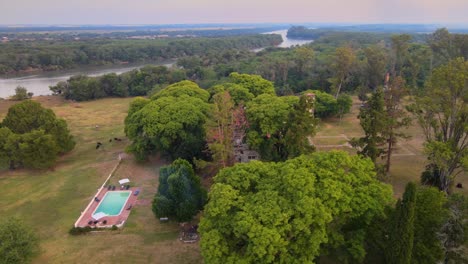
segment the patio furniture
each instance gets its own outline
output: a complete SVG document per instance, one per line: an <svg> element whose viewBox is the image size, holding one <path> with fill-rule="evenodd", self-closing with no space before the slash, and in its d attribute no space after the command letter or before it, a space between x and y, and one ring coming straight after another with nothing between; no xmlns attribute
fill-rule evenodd
<svg viewBox="0 0 468 264"><path fill-rule="evenodd" d="M134 193L134 196L137 196L140 192L140 190L136 190Z"/></svg>
<svg viewBox="0 0 468 264"><path fill-rule="evenodd" d="M122 185L123 185L130 182L131 181L127 178L125 179L123 179L119 180L119 184Z"/></svg>

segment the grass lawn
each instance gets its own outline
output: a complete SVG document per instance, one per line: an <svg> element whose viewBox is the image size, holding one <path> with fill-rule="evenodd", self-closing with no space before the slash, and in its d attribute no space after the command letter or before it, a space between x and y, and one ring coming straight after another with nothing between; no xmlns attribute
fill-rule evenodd
<svg viewBox="0 0 468 264"><path fill-rule="evenodd" d="M405 185L410 181L419 182L421 173L426 165L426 158L423 154L424 135L415 120L413 123L405 132L412 137L408 140L400 140L394 152L395 156L392 156L390 175L385 181L392 184L395 196L400 197L404 191ZM312 138L312 142L322 145L332 145L343 144L343 139L340 135L345 135L350 139L354 137L361 137L363 132L360 126L358 117L360 103L356 97L353 97L353 105L350 113L345 115L341 120L337 118L332 118L321 121L316 137ZM468 195L468 178L466 174L459 175L455 181L456 183L461 182L465 189L459 189L453 188L454 192L459 192ZM320 146L316 148L319 151L329 151L333 149L337 149L346 151L353 153L352 149L340 147L336 148Z"/></svg>
<svg viewBox="0 0 468 264"><path fill-rule="evenodd" d="M151 211L151 202L157 188L158 168L166 162L157 159L143 164L135 162L131 156L126 156L112 178L110 183L116 185L119 179L130 178L132 186L140 186L139 204L134 206L125 227L120 231L80 236L69 236L68 231L116 164L119 153L123 153L129 142L124 136L123 123L131 98L115 98L79 103L67 102L58 97L34 97L46 107L52 108L57 115L66 119L77 142L75 150L61 158L53 169L42 171L19 170L15 171L0 171L0 216L17 216L33 227L40 236L41 252L33 263L202 263L198 244L181 244L177 238L179 229L176 223L159 223ZM397 149L396 154L406 154L411 153L415 155L398 155L392 158L391 176L386 181L393 185L395 196L401 196L406 183L410 181L418 182L420 174L425 165L426 159L422 152L422 145L424 140L418 127L415 123L408 131L412 138L400 144L405 148ZM343 144L345 140L341 135L351 138L362 136L362 131L357 118L359 103L355 102L351 113L344 116L342 120L332 119L322 121L317 134L317 142L326 145ZM0 101L0 119L4 117L7 110L14 102ZM455 180L464 184L465 189L454 189L467 195L468 177L464 175ZM317 147L318 151L330 151L331 147ZM95 150L96 141L104 144L101 149ZM355 154L354 150L346 147L337 148ZM123 139L122 141L109 140L115 137Z"/></svg>
<svg viewBox="0 0 468 264"><path fill-rule="evenodd" d="M19 170L15 171L0 171L0 216L17 216L33 227L40 237L41 254L35 258L34 263L202 263L198 244L185 245L179 242L177 238L179 229L177 224L173 223L160 224L151 211L151 202L157 188L158 176L158 169L164 162L137 163L130 157L125 158L111 180L116 181L122 178L130 178L132 185L141 187L142 191L139 197L140 204L134 206L125 227L120 231L80 236L69 236L68 231L72 226L117 162L118 154L123 152L128 142L124 136L123 123L131 98L118 99L114 98L82 103L75 103L64 101L59 97L34 97L46 107L52 108L57 115L66 119L77 143L74 150L60 159L52 170L40 171ZM4 117L8 108L13 102L0 101L0 118ZM104 144L102 149L94 149L98 141ZM123 138L123 141L108 141L113 137Z"/></svg>

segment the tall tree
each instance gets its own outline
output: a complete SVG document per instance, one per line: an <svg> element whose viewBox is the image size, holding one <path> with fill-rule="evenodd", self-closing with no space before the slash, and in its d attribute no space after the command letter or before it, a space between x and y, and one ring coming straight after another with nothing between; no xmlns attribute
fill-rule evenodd
<svg viewBox="0 0 468 264"><path fill-rule="evenodd" d="M459 174L466 165L464 161L468 155L468 62L461 58L449 62L449 64L435 69L428 83L425 96L416 99L416 103L411 106L410 110L416 117L422 129L426 139L425 148L430 164L425 175L429 175L432 180L428 181L437 185L439 189L448 192L451 185L455 177Z"/></svg>
<svg viewBox="0 0 468 264"><path fill-rule="evenodd" d="M331 249L336 248L341 252L347 252L350 256L348 260L361 261L365 253L363 249L364 236L355 234L363 234L374 215L381 214L384 208L391 200L391 188L376 179L373 164L367 159L357 156L351 156L344 152L319 152L276 163L265 163L257 161L237 164L232 167L221 170L217 176L209 194L209 200L200 223L201 247L205 263L314 263L315 258L321 254L325 248Z"/></svg>
<svg viewBox="0 0 468 264"><path fill-rule="evenodd" d="M159 174L159 182L158 191L155 196L152 207L154 214L158 217L165 217L174 218L179 222L190 221L203 207L206 201L206 191L201 187L200 180L195 174L190 163L187 160L177 159L170 165L161 168Z"/></svg>
<svg viewBox="0 0 468 264"><path fill-rule="evenodd" d="M332 64L333 78L329 79L331 83L335 92L335 98L339 98L338 97L341 91L342 87L347 81L353 66L356 60L356 57L352 48L347 46L337 48L334 55Z"/></svg>
<svg viewBox="0 0 468 264"><path fill-rule="evenodd" d="M406 61L407 63L409 53L408 51L409 47L409 43L411 39L411 36L407 34L403 34L399 35L396 35L392 36L391 40L392 52L392 76L396 77L397 76L401 76L403 75L403 71Z"/></svg>
<svg viewBox="0 0 468 264"><path fill-rule="evenodd" d="M415 205L416 199L416 184L411 182L407 184L402 200L398 200L395 213L392 220L391 231L389 234L389 243L385 253L386 255L387 264L410 264L412 260L412 254L414 238Z"/></svg>
<svg viewBox="0 0 468 264"><path fill-rule="evenodd" d="M439 28L429 37L428 42L431 49L433 57L433 61L432 66L437 67L447 63L453 58L453 49L451 36L449 32L446 28Z"/></svg>
<svg viewBox="0 0 468 264"><path fill-rule="evenodd" d="M373 90L379 86L383 85L388 60L388 56L385 49L377 45L373 45L364 49L365 59L366 57L365 74L366 78L368 87Z"/></svg>
<svg viewBox="0 0 468 264"><path fill-rule="evenodd" d="M294 61L296 65L299 78L304 79L305 76L312 66L314 57L314 51L311 47L302 46L295 49L294 50Z"/></svg>
<svg viewBox="0 0 468 264"><path fill-rule="evenodd" d="M385 91L385 106L386 118L384 135L386 139L387 146L386 155L386 159L385 170L387 174L390 170L391 162L391 157L393 149L397 142L399 138L406 138L408 137L405 133L401 131L401 128L408 127L411 121L406 111L403 109L401 100L403 96L407 93L405 87L404 80L400 77L395 77L391 82L387 89Z"/></svg>
<svg viewBox="0 0 468 264"><path fill-rule="evenodd" d="M444 193L433 187L424 186L417 189L414 226L414 239L412 257L412 263L416 264L431 263L437 263L443 259L444 253L443 244L441 243L440 236L443 225L447 220L448 216L448 211L446 207L447 199L446 195Z"/></svg>
<svg viewBox="0 0 468 264"><path fill-rule="evenodd" d="M372 95L364 106L361 107L358 117L360 121L361 126L365 133L364 137L358 138L359 139L353 138L350 142L352 146L358 149L358 154L363 155L370 158L376 165L378 156L379 157L385 153L383 146L386 140L385 134L387 122L387 115L385 109L385 98L384 91L379 87Z"/></svg>
<svg viewBox="0 0 468 264"><path fill-rule="evenodd" d="M226 91L215 94L213 97L213 103L214 103L209 120L206 124L207 126L207 141L213 161L216 170L230 166L234 163L233 129L233 119L234 103L228 91Z"/></svg>

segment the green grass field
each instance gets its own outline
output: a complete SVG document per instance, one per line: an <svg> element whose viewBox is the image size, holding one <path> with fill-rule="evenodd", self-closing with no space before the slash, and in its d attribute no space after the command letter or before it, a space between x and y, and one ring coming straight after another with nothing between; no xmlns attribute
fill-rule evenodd
<svg viewBox="0 0 468 264"><path fill-rule="evenodd" d="M115 141L109 143L109 139L115 137L124 138L123 123L131 99L107 99L83 103L69 103L55 97L36 97L44 106L52 108L58 116L66 119L77 143L73 151L60 159L53 169L42 171L19 170L15 171L0 171L0 216L16 216L22 219L36 231L40 238L41 254L35 258L34 263L201 263L198 244L186 245L178 241L179 227L174 223L160 224L151 211L151 201L157 189L158 169L163 162L153 162L139 165L129 157L124 159L111 181L116 181L121 178L130 178L133 185L143 188L139 200L143 203L134 206L125 228L119 231L80 236L69 236L68 231L73 225L117 162L118 153L123 152L128 143L125 139L121 142ZM0 102L0 119L4 116L11 102ZM99 141L105 144L103 149L95 150L95 144Z"/></svg>
<svg viewBox="0 0 468 264"><path fill-rule="evenodd" d="M52 108L58 116L66 119L77 142L76 148L70 153L61 158L53 169L42 171L19 170L15 171L0 171L0 216L17 216L34 228L40 237L41 253L35 259L33 263L202 263L198 244L183 244L178 241L179 227L174 223L160 224L151 211L151 202L157 188L158 176L158 168L166 163L158 159L142 164L136 163L129 155L124 159L112 178L111 183L116 185L119 178L130 178L133 186L139 186L142 190L139 200L141 204L134 206L125 227L119 231L79 236L68 236L68 231L80 215L117 162L118 153L123 153L128 141L124 138L123 123L131 98L109 99L80 103L67 102L57 97L36 97L44 106ZM417 126L413 125L407 132L413 136L411 140L403 143L405 149L399 150L395 153L402 154L410 152L415 155L394 157L390 177L385 180L393 185L395 196L401 195L407 181L417 181L426 161L422 153L423 138ZM345 116L342 120L332 119L321 122L317 136L336 136L345 135L349 138L361 136L362 132L357 119L358 103L353 106L352 113ZM321 144L341 144L345 143L342 137L318 139ZM8 108L14 102L0 101L0 118L4 117ZM467 178L465 174L456 181L468 186ZM98 141L104 143L103 149L96 150L95 146ZM334 148L318 147L318 151L328 151ZM338 149L354 153L353 149L342 147ZM109 142L114 137L123 138L121 142L117 141ZM467 194L466 187L460 191Z"/></svg>

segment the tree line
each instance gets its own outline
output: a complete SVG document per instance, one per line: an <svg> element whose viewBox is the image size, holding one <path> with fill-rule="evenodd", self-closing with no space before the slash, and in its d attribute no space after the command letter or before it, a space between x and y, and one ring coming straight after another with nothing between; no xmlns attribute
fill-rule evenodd
<svg viewBox="0 0 468 264"><path fill-rule="evenodd" d="M163 61L184 56L201 55L208 52L218 52L228 49L250 49L279 44L282 39L277 35L258 35L251 35L214 38L197 38L145 40L103 39L62 41L58 40L29 41L14 41L3 43L0 52L0 74L12 73L30 70L43 70L47 71L73 68L86 65L100 65L147 61Z"/></svg>

